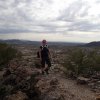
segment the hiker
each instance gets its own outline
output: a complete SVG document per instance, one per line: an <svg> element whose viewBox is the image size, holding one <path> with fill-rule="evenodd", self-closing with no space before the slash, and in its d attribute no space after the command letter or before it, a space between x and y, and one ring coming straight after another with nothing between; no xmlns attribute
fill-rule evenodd
<svg viewBox="0 0 100 100"><path fill-rule="evenodd" d="M41 64L42 69L40 70L42 70L42 74L44 74L45 71L48 75L49 74L48 71L51 66L51 56L47 43L47 41L45 40L42 41L42 46L40 46L40 51L39 52Z"/></svg>

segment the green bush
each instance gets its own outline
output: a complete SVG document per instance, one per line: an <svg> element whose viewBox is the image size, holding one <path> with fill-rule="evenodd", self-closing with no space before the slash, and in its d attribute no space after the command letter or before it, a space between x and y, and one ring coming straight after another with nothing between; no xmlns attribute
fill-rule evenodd
<svg viewBox="0 0 100 100"><path fill-rule="evenodd" d="M5 96L6 92L6 87L4 85L0 85L0 99Z"/></svg>
<svg viewBox="0 0 100 100"><path fill-rule="evenodd" d="M14 58L19 57L21 57L21 53L19 52L14 48L9 45L4 43L0 43L0 67L3 65L5 65L11 60Z"/></svg>
<svg viewBox="0 0 100 100"><path fill-rule="evenodd" d="M65 54L67 55L63 65L67 70L68 71L73 71L71 72L75 73L75 75L85 74L89 74L95 72L96 71L100 71L100 55L98 50L91 48L93 49L85 48L76 48L73 50L74 49L69 50L71 51L67 53L69 54Z"/></svg>

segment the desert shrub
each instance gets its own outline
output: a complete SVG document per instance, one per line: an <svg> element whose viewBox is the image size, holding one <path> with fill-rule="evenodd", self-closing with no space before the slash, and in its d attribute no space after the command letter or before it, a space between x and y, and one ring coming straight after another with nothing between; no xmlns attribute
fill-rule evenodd
<svg viewBox="0 0 100 100"><path fill-rule="evenodd" d="M14 48L9 45L4 43L0 43L0 67L4 65L8 64L8 62L14 58L19 57L20 58L21 57L21 53Z"/></svg>
<svg viewBox="0 0 100 100"><path fill-rule="evenodd" d="M5 96L6 92L6 87L4 85L0 85L0 99Z"/></svg>
<svg viewBox="0 0 100 100"><path fill-rule="evenodd" d="M75 48L74 50L72 49L68 52L69 53L65 55L67 55L63 64L63 65L67 70L68 71L73 71L71 72L75 73L76 76L80 74L91 74L95 71L100 71L100 54L99 54L97 49L93 49L92 47L92 49L84 48Z"/></svg>

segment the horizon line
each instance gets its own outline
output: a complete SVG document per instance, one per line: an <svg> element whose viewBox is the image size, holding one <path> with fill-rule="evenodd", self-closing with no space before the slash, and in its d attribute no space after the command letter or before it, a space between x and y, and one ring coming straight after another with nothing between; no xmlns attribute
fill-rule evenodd
<svg viewBox="0 0 100 100"><path fill-rule="evenodd" d="M43 40L35 40L23 39L0 39L1 40L5 40L3 41L8 40L13 40L26 41L30 41L41 42ZM56 42L69 43L90 43L88 42L84 42L76 41L78 42L70 41L46 41L49 42ZM93 42L95 41L90 41Z"/></svg>

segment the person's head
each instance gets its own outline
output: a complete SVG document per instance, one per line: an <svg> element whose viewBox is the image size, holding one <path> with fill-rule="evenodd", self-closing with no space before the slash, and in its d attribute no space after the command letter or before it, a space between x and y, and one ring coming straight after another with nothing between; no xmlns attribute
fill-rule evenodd
<svg viewBox="0 0 100 100"><path fill-rule="evenodd" d="M46 40L42 40L42 44L44 47L47 43L47 41Z"/></svg>

